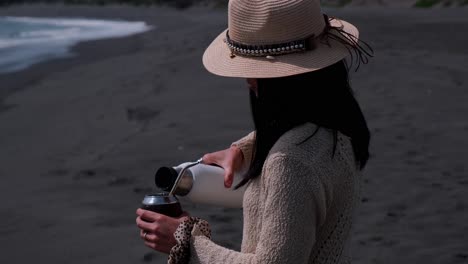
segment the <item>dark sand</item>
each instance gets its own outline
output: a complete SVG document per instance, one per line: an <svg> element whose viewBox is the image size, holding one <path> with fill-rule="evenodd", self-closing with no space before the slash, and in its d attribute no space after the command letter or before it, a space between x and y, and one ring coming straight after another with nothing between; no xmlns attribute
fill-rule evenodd
<svg viewBox="0 0 468 264"><path fill-rule="evenodd" d="M160 166L174 165L196 159L205 153L224 148L251 130L247 90L244 80L216 77L205 71L200 59L205 48L226 25L226 11L198 8L181 11L162 8L140 8L121 6L89 7L27 5L0 9L0 15L65 16L143 20L158 27L154 30L132 37L81 43L74 48L77 57L38 64L24 71L0 76L0 199L0 263L165 263L166 256L147 249L141 241L134 223L135 211L145 193L151 191L154 171ZM372 44L377 57L352 76L352 83L373 132L372 158L364 174L362 206L357 213L352 246L355 263L468 263L468 167L468 85L468 9L442 9L426 10L352 7L328 12L354 22L361 30L362 37ZM242 215L240 210L184 204L186 210L209 221L213 227L214 241L238 250L241 239Z"/></svg>

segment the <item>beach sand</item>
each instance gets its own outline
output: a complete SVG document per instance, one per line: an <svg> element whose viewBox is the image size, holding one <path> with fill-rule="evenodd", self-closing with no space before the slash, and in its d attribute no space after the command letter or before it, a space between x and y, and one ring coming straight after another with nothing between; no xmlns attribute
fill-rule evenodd
<svg viewBox="0 0 468 264"><path fill-rule="evenodd" d="M226 11L222 9L194 8L181 11L166 8L115 6L104 7L25 5L0 9L0 15L85 17L109 19L142 20L156 26L154 30L130 37L81 43L73 48L76 57L41 63L21 72L0 75L0 248L0 263L165 263L166 256L147 249L139 237L135 222L135 211L145 193L153 191L153 174L157 168L194 160L206 153L227 147L252 129L245 80L213 76L204 70L201 59L204 49L227 25ZM466 89L468 82L468 9L417 10L413 9L348 7L344 9L328 9L328 13L351 21L360 28L362 37L374 47L376 57L352 76L352 85L372 130L371 159L363 175L363 198L353 227L352 252L355 263L468 263L468 191L468 138L468 93ZM222 245L239 250L242 233L242 213L240 209L227 209L183 203L184 208L192 214L208 220L212 226L214 240Z"/></svg>

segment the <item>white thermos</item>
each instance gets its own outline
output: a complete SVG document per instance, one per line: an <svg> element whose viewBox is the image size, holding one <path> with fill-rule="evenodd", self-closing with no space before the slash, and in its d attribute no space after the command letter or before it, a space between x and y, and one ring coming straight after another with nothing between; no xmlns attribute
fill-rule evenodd
<svg viewBox="0 0 468 264"><path fill-rule="evenodd" d="M168 192L172 190L175 195L181 200L189 201L194 203L207 204L233 208L242 208L243 195L245 191L246 185L234 190L232 187L241 181L241 177L240 173L234 175L233 183L231 188L224 187L224 169L220 167L198 163L193 163L187 162L174 167L162 167L158 169L155 175L155 183L158 188ZM178 176L180 176L176 187L174 185ZM182 175L178 175L182 172Z"/></svg>

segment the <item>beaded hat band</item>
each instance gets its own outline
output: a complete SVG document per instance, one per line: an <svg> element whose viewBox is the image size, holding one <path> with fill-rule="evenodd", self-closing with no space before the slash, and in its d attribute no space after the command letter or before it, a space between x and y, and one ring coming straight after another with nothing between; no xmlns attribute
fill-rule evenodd
<svg viewBox="0 0 468 264"><path fill-rule="evenodd" d="M227 45L231 51L231 57L234 57L235 55L248 56L255 56L259 57L262 56L281 55L311 50L316 46L313 43L314 35L307 38L280 44L260 45L250 45L242 44L232 40L229 36L229 29L226 33L226 37L225 41Z"/></svg>

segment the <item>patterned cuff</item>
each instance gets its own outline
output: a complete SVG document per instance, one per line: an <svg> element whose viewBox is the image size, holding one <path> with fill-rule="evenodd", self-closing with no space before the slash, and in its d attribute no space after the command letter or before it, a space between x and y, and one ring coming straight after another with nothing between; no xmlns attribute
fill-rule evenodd
<svg viewBox="0 0 468 264"><path fill-rule="evenodd" d="M211 231L208 222L204 220L197 217L188 217L180 223L174 235L177 243L171 250L168 259L168 264L185 264L189 263L190 257L190 243L192 235L195 236L201 235L205 236L211 240Z"/></svg>

